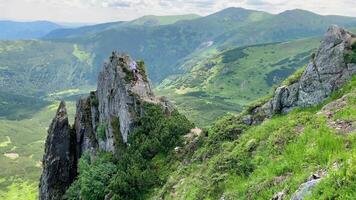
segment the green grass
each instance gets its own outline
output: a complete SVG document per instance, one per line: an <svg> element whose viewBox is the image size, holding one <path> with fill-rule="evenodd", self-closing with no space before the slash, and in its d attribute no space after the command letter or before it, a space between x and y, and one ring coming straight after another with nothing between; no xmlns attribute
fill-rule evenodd
<svg viewBox="0 0 356 200"><path fill-rule="evenodd" d="M190 63L193 67L187 73L172 80L167 80L156 89L158 94L167 96L174 101L180 110L194 122L201 126L205 126L210 124L217 118L229 112L236 113L242 111L242 108L250 104L257 99L268 94L273 86L281 84L282 81L297 71L295 75L285 81L284 84L289 84L296 80L302 73L301 67L306 65L310 61L311 55L315 48L319 43L318 39L313 38L282 43L266 44L252 46L233 49L222 53L216 53L210 54L208 59L197 59L195 63Z"/></svg>
<svg viewBox="0 0 356 200"><path fill-rule="evenodd" d="M32 200L37 196L38 190L38 182L41 171L41 163L44 150L44 142L47 135L46 129L48 128L52 118L54 117L56 110L58 106L58 102L40 108L28 119L14 120L0 119L0 180L0 199L8 200L17 199ZM73 121L75 112L74 110L75 106L71 101L67 105L70 116L70 120ZM4 155L10 153L18 155L18 158L12 159Z"/></svg>
<svg viewBox="0 0 356 200"><path fill-rule="evenodd" d="M92 59L91 61L92 56L90 55L91 54L80 49L78 45L76 44L74 44L73 47L73 55L80 61L89 65L91 65Z"/></svg>
<svg viewBox="0 0 356 200"><path fill-rule="evenodd" d="M164 199L218 199L223 196L228 199L269 199L278 192L285 190L288 200L301 184L304 183L311 174L321 169L327 170L329 174L314 191L312 199L354 199L356 195L353 188L356 184L355 168L356 144L355 132L348 134L341 134L336 130L328 125L326 116L317 114L323 105L334 101L347 94L347 105L335 113L335 119L341 119L355 122L355 115L356 77L322 104L311 108L298 109L286 115L274 117L257 126L250 127L242 134L236 131L240 120L233 116L223 118L207 131L207 137L201 137L201 144L197 150L192 152L190 157L185 157L166 183L164 187L158 189L152 195L152 199L160 197ZM225 137L215 138L216 134L236 135L234 137ZM339 165L341 169L334 169L335 162Z"/></svg>

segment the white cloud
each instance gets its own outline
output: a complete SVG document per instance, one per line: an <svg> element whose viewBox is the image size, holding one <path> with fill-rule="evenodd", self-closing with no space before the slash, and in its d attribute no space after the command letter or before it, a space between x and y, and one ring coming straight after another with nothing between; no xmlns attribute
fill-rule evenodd
<svg viewBox="0 0 356 200"><path fill-rule="evenodd" d="M356 16L356 5L355 0L262 0L0 0L0 18L6 19L23 20L47 20L67 22L98 22L111 21L128 20L148 14L165 15L195 13L205 15L212 13L231 6L262 10L269 12L276 13L289 9L301 8L322 14L331 14Z"/></svg>

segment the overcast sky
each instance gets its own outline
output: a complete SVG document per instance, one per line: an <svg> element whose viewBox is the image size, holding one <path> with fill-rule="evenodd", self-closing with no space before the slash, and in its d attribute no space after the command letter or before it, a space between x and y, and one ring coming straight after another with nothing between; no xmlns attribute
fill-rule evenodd
<svg viewBox="0 0 356 200"><path fill-rule="evenodd" d="M130 20L141 16L150 14L157 15L169 15L195 13L201 15L207 15L228 7L242 7L246 8L266 11L272 13L278 13L286 10L298 8L312 11L321 14L330 14L352 16L356 16L356 0L0 0L0 19L7 19L24 21L35 20L47 20L61 22L87 22L92 23L113 21Z"/></svg>

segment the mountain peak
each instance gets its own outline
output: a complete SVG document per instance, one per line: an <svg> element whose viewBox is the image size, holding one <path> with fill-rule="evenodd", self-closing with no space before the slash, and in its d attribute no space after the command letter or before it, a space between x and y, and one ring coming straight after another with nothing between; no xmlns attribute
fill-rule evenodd
<svg viewBox="0 0 356 200"><path fill-rule="evenodd" d="M316 16L319 14L313 13L313 12L301 9L290 9L292 10L287 10L280 13L278 14L281 15L312 15Z"/></svg>
<svg viewBox="0 0 356 200"><path fill-rule="evenodd" d="M262 12L260 11L251 10L240 7L230 7L228 8L227 8L213 14L211 15L220 15L235 14L247 13L256 12Z"/></svg>

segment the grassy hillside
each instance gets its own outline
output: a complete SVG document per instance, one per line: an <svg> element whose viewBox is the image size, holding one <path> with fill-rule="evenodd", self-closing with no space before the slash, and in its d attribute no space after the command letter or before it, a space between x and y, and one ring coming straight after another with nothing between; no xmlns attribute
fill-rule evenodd
<svg viewBox="0 0 356 200"><path fill-rule="evenodd" d="M227 112L236 113L242 110L242 108L257 99L267 94L274 85L278 85L283 80L310 61L310 57L315 48L319 44L319 40L313 38L280 43L264 44L237 48L225 51L206 59L197 59L194 63L183 64L192 66L188 73L165 80L157 89L159 94L167 96L174 101L178 108L192 120L200 125L208 125L218 117L225 115Z"/></svg>
<svg viewBox="0 0 356 200"><path fill-rule="evenodd" d="M46 131L55 113L58 106L58 102L44 106L38 107L36 112L33 113L29 119L15 120L0 119L0 199L11 200L32 200L36 199L38 192L38 182L41 171L41 162L44 149L44 143L47 133ZM72 122L75 112L75 104L71 102L67 104L71 120ZM19 112L32 105L19 104L20 109Z"/></svg>
<svg viewBox="0 0 356 200"><path fill-rule="evenodd" d="M72 88L85 87L96 84L96 77L95 70L92 59L93 55L77 44L50 42L44 41L33 40L29 41L0 41L0 91L26 95L33 95L40 96L58 90Z"/></svg>
<svg viewBox="0 0 356 200"><path fill-rule="evenodd" d="M306 109L298 109L287 115L273 117L260 125L249 127L238 125L239 118L233 115L227 116L219 120L201 136L184 147L177 155L180 160L173 160L170 164L170 177L164 186L152 191L151 199L219 199L223 197L227 199L271 199L276 193L284 191L287 200L298 189L299 185L305 182L312 174L326 172L326 177L322 179L320 184L313 190L313 194L307 199L353 199L356 195L354 188L356 184L355 169L356 146L355 129L349 128L349 124L356 124L356 76L340 90L334 93L331 98L319 105ZM246 130L241 134L242 129Z"/></svg>

